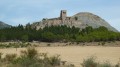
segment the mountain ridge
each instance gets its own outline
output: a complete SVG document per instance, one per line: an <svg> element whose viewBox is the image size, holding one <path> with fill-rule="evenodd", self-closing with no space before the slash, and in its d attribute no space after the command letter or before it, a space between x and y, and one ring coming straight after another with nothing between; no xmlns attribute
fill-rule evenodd
<svg viewBox="0 0 120 67"><path fill-rule="evenodd" d="M0 22L0 29L5 28L11 27L12 26L1 21Z"/></svg>

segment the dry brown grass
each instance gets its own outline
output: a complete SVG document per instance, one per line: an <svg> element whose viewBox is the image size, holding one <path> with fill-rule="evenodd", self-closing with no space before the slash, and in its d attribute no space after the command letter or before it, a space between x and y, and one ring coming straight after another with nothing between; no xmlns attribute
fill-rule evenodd
<svg viewBox="0 0 120 67"><path fill-rule="evenodd" d="M90 56L96 56L98 60L96 60L102 62L107 60L114 64L118 63L120 56L120 47L109 47L95 46L67 46L65 47L36 47L35 49L39 51L37 52L41 52L48 53L50 55L54 55L59 54L61 59L64 61L67 61L67 63L72 63L76 65L76 66L80 66L80 62L81 63L84 61L82 60ZM4 55L5 57L5 54L17 53L19 55L21 50L25 50L25 48L18 48L17 52L15 48L8 48L6 49L0 49L0 52L4 53L3 57Z"/></svg>

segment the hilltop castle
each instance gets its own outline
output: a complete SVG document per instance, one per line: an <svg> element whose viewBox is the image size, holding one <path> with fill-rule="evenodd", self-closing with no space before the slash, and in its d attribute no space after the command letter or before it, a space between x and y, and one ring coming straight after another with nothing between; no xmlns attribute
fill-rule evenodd
<svg viewBox="0 0 120 67"><path fill-rule="evenodd" d="M41 29L45 27L45 26L49 26L48 27L53 25L53 26L57 25L55 26L60 25L65 25L70 27L74 26L82 29L88 26L92 26L93 28L97 28L101 26L103 26L107 28L112 31L118 31L110 25L103 19L98 16L88 12L81 12L74 15L70 17L67 16L67 11L65 10L61 10L60 15L58 18L51 18L49 19L45 18L44 17L42 21L33 23L32 25L33 29L34 27L38 29L40 29L41 27Z"/></svg>
<svg viewBox="0 0 120 67"><path fill-rule="evenodd" d="M43 18L43 19L40 23L36 24L40 26L37 26L37 29L42 28L46 27L45 26L58 25L66 25L73 26L73 22L74 24L76 20L77 22L77 17L73 18L75 17L67 17L67 11L65 10L61 10L60 15L61 16L57 18L53 18L47 19L48 18Z"/></svg>

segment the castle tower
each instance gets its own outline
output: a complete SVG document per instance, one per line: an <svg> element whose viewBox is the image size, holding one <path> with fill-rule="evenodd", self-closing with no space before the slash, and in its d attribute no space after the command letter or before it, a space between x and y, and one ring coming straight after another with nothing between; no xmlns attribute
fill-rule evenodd
<svg viewBox="0 0 120 67"><path fill-rule="evenodd" d="M67 16L67 11L65 10L61 10L60 17L60 19L64 22Z"/></svg>

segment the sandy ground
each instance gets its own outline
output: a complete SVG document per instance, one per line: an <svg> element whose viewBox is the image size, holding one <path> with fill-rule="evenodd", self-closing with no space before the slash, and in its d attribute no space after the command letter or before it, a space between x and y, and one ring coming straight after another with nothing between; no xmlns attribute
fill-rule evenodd
<svg viewBox="0 0 120 67"><path fill-rule="evenodd" d="M82 63L84 59L89 57L91 56L95 56L97 57L97 61L101 62L108 61L109 61L114 64L118 63L118 62L120 59L120 47L110 47L106 46L108 47L96 46L67 46L63 47L36 47L35 49L39 51L37 52L41 52L48 53L50 55L54 55L59 54L61 59L64 61L67 61L67 63L72 63L76 65L74 66L78 66L76 67L80 66L80 63ZM19 48L18 47L17 52L15 48L9 48L5 49L0 49L0 53L1 52L5 54L14 53L20 54L20 51L26 49L24 48Z"/></svg>

